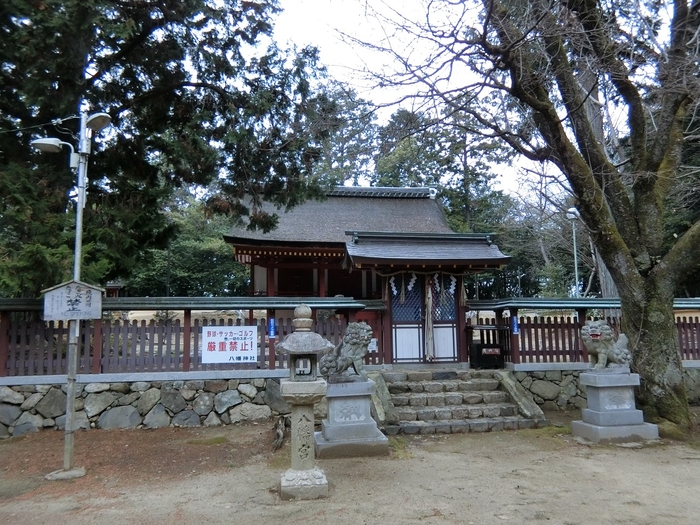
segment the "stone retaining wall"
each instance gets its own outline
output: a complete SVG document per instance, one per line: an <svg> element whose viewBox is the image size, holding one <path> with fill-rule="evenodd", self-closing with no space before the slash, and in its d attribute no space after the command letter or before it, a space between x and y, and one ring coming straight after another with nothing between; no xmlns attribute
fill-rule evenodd
<svg viewBox="0 0 700 525"><path fill-rule="evenodd" d="M587 408L585 386L582 390L579 386L579 375L582 371L553 371L523 371L513 372L514 376L526 390L532 394L535 401L544 411L570 410ZM684 368L684 378L689 404L694 405L700 405L700 368Z"/></svg>
<svg viewBox="0 0 700 525"><path fill-rule="evenodd" d="M262 379L200 380L120 383L92 383L76 385L76 429L157 428L171 425L184 427L225 425L243 421L264 420L276 415L290 413L290 408L280 394L279 379ZM34 385L0 386L0 438L17 436L47 428L63 430L65 425L66 385Z"/></svg>
<svg viewBox="0 0 700 525"><path fill-rule="evenodd" d="M533 398L543 411L549 411L566 410L586 408L587 404L585 390L579 390L579 371L562 371L554 370L550 371L513 372L514 377L524 388L532 394Z"/></svg>
<svg viewBox="0 0 700 525"><path fill-rule="evenodd" d="M280 414L289 414L290 408L280 395L278 378L249 379L92 383L76 385L76 429L103 428L156 428L166 426L214 426L246 421L264 420ZM65 384L43 385L0 386L0 439L24 434L46 428L63 430L65 422ZM544 411L586 408L586 391L579 388L579 371L519 371L512 374L531 395ZM684 377L690 405L700 405L700 368L686 368ZM324 417L324 406L317 406L317 417Z"/></svg>

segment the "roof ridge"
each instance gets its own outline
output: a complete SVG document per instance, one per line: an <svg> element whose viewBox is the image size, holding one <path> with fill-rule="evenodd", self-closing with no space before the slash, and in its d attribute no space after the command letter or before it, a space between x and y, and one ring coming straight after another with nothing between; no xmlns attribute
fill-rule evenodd
<svg viewBox="0 0 700 525"><path fill-rule="evenodd" d="M435 188L431 187L374 187L352 186L338 186L326 192L326 196L343 197L398 198L429 198L434 199L437 192Z"/></svg>
<svg viewBox="0 0 700 525"><path fill-rule="evenodd" d="M469 242L484 242L490 245L493 241L494 233L469 233L451 232L439 233L388 231L370 231L346 230L345 235L352 236L352 242L357 242L361 240L365 242L393 240L425 241L433 242L443 240Z"/></svg>

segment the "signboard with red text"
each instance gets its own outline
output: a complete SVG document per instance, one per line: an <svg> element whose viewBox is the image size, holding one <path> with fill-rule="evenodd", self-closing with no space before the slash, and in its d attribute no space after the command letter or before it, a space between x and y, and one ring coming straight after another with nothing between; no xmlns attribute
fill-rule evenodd
<svg viewBox="0 0 700 525"><path fill-rule="evenodd" d="M202 326L201 331L201 362L205 364L212 363L253 363L258 361L258 350L257 346L258 336L257 326Z"/></svg>

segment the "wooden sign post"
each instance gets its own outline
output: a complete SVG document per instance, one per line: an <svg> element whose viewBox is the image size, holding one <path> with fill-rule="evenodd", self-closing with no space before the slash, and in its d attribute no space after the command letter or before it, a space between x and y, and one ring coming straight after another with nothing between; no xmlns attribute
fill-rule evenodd
<svg viewBox="0 0 700 525"><path fill-rule="evenodd" d="M74 280L43 290L44 296L44 321L69 320L68 357L66 382L66 410L64 452L64 468L46 475L46 479L52 480L77 478L85 475L85 469L74 467L75 402L78 348L80 337L80 320L101 318L102 312L102 297L103 289L89 284Z"/></svg>

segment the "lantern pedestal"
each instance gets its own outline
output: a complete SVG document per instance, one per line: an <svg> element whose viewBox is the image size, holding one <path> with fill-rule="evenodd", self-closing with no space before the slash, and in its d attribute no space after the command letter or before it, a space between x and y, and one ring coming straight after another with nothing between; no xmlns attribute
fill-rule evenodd
<svg viewBox="0 0 700 525"><path fill-rule="evenodd" d="M334 345L309 329L313 322L310 308L302 302L294 311L295 318L291 321L295 330L276 346L276 353L289 355L290 379L282 379L280 383L281 395L291 407L291 468L281 475L280 494L282 499L316 499L328 496L328 484L324 472L315 465L314 428L314 404L319 402L326 396L327 384L324 379L318 379L318 354L322 354L334 349Z"/></svg>
<svg viewBox="0 0 700 525"><path fill-rule="evenodd" d="M336 381L332 375L329 379L327 395L328 405L328 417L322 421L322 431L314 434L316 456L321 459L334 458L387 455L389 453L388 438L379 430L375 421L371 416L371 396L374 390L374 381L358 376L353 376L357 380L350 380L346 378Z"/></svg>
<svg viewBox="0 0 700 525"><path fill-rule="evenodd" d="M282 396L291 407L291 468L281 475L280 490L281 499L301 499L306 500L327 497L328 493L328 483L324 472L315 465L314 432L314 404L322 400L327 390L327 383L323 379L301 382L284 379L280 382Z"/></svg>

